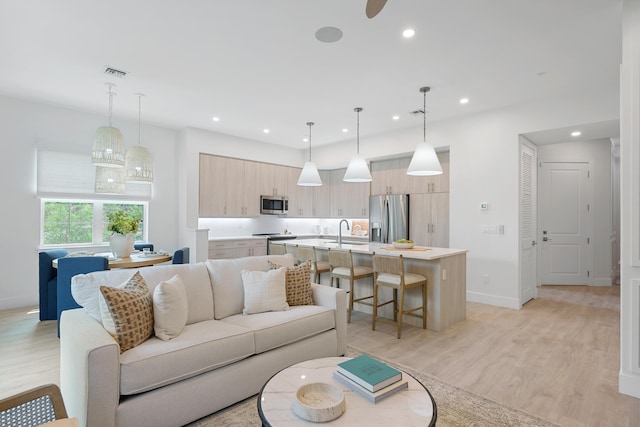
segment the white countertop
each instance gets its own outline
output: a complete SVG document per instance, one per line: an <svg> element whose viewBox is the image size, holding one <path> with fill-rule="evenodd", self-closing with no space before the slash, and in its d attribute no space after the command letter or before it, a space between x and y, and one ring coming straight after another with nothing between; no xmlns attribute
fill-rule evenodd
<svg viewBox="0 0 640 427"><path fill-rule="evenodd" d="M405 258L412 259L434 260L446 257L467 253L468 249L441 248L433 247L429 247L424 250L387 250L386 248L392 247L392 244L387 244L372 242L366 242L355 244L343 243L342 245L338 245L335 239L296 239L295 244L302 246L312 246L318 249L327 249L331 248L350 249L354 253L360 253L372 255L374 253L382 255L397 255L402 254Z"/></svg>

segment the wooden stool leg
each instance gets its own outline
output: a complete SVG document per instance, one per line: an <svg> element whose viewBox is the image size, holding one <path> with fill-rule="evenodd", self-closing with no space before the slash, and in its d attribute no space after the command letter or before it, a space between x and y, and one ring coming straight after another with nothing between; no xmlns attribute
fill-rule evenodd
<svg viewBox="0 0 640 427"><path fill-rule="evenodd" d="M402 322L403 318L404 308L404 286L401 286L400 291L399 311L397 321L398 328L397 333L397 338L400 339L401 337Z"/></svg>
<svg viewBox="0 0 640 427"><path fill-rule="evenodd" d="M393 290L393 317L394 321L397 321L398 319L398 306L397 297L398 291L395 287Z"/></svg>
<svg viewBox="0 0 640 427"><path fill-rule="evenodd" d="M377 285L374 280L373 298L372 317L372 330L375 331L375 327L377 314L378 304L378 285Z"/></svg>
<svg viewBox="0 0 640 427"><path fill-rule="evenodd" d="M423 300L423 329L426 329L427 323L427 282L425 282L422 288L423 288L422 296Z"/></svg>
<svg viewBox="0 0 640 427"><path fill-rule="evenodd" d="M352 322L351 321L351 315L353 310L354 290L354 279L351 279L350 282L349 300L348 319L348 323Z"/></svg>

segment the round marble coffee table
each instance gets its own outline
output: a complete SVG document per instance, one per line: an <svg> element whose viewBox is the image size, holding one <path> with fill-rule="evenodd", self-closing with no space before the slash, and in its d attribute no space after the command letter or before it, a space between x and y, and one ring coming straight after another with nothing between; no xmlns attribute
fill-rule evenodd
<svg viewBox="0 0 640 427"><path fill-rule="evenodd" d="M403 378L408 380L408 388L398 392L374 404L354 391L348 386L333 377L339 363L349 359L342 357L328 357L302 362L284 369L272 377L263 387L258 397L258 410L263 426L284 427L291 426L310 425L314 423L299 418L292 410L292 403L298 388L305 384L317 382L329 383L340 388L344 394L346 401L346 409L343 415L332 421L321 424L335 426L379 426L400 425L404 427L415 426L435 426L437 415L436 405L430 393L423 385L410 375L403 371Z"/></svg>

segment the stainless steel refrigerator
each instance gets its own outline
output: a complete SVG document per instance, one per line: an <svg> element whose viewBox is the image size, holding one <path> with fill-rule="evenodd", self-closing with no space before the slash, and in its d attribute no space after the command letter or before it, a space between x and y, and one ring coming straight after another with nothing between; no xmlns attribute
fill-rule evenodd
<svg viewBox="0 0 640 427"><path fill-rule="evenodd" d="M401 239L409 239L409 194L401 194L399 195L393 195L371 196L369 202L369 231L370 241L374 242L389 243Z"/></svg>

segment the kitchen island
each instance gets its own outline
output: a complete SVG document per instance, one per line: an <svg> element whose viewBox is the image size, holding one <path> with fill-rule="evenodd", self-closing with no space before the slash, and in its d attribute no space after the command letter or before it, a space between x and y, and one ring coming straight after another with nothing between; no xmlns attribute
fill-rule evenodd
<svg viewBox="0 0 640 427"><path fill-rule="evenodd" d="M405 267L407 271L421 274L427 277L427 328L436 331L444 330L455 323L466 318L466 255L467 249L438 248L432 247L427 248L417 247L412 250L396 250L392 245L373 242L361 242L344 240L341 246L335 240L323 239L299 239L288 242L288 246L295 250L294 245L316 247L319 259L328 260L328 249L352 250L355 265L372 266L372 254L396 256L402 254L405 259ZM421 305L419 289L407 290L405 306L410 307ZM368 291L372 294L372 285L370 279L362 279L355 283L357 295L364 295ZM387 288L380 288L379 293L380 302L392 299L392 290ZM379 309L379 315L389 318L393 317L392 307L388 305ZM421 328L421 320L406 315L404 322ZM356 303L357 310L371 313L371 306ZM328 275L323 275L321 283L329 285Z"/></svg>

